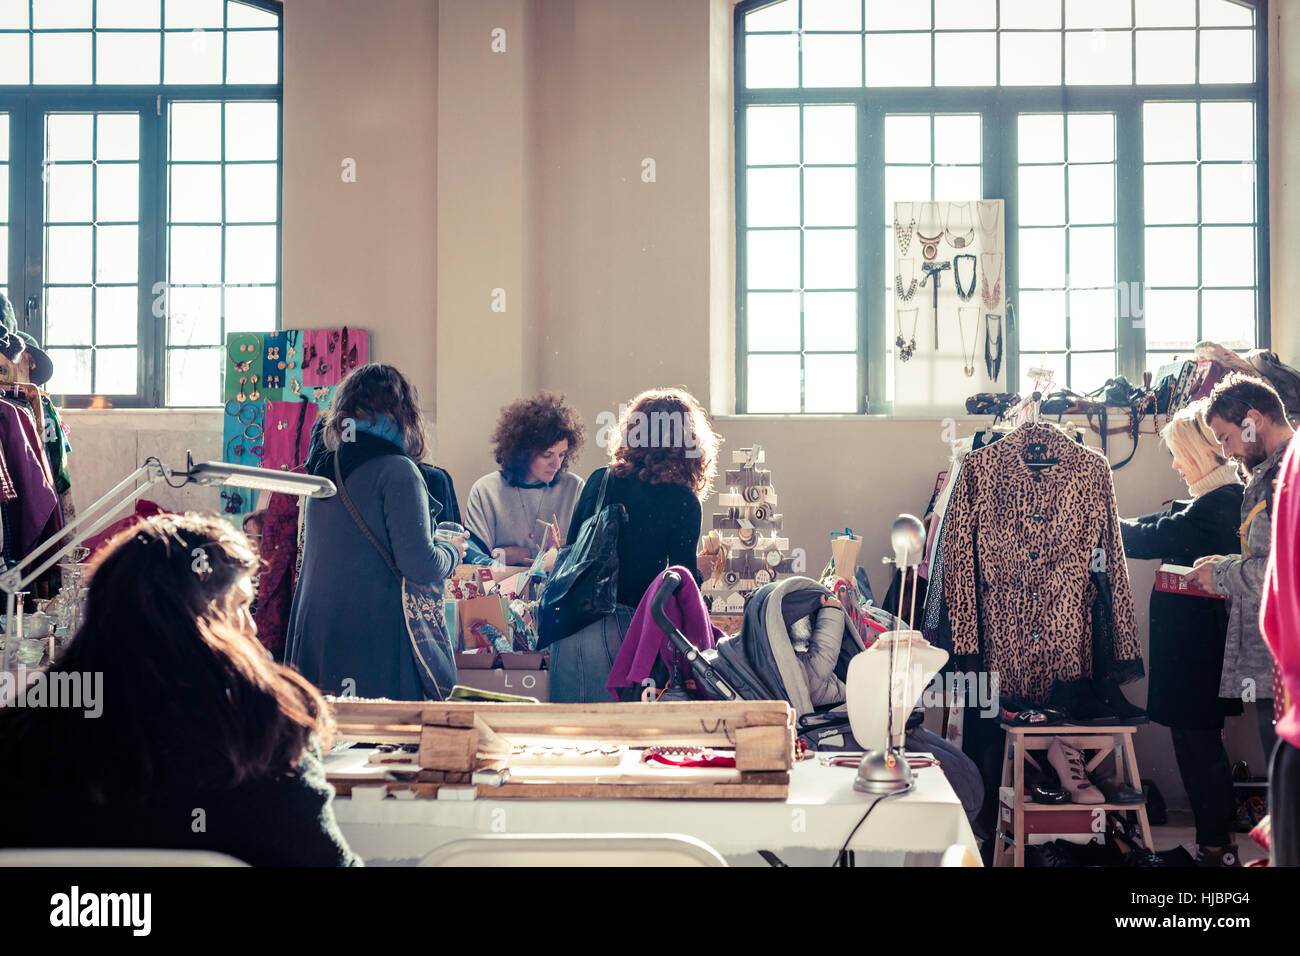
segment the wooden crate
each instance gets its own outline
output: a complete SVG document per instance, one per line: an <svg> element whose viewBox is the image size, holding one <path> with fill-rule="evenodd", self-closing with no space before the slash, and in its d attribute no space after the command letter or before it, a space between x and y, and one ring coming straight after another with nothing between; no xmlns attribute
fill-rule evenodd
<svg viewBox="0 0 1300 956"><path fill-rule="evenodd" d="M388 783L390 789L410 789L430 795L443 785L465 785L474 770L501 769L510 753L511 737L578 739L641 749L652 746L691 746L734 751L739 778L731 781L673 779L654 783L584 782L514 782L477 788L482 796L505 797L571 798L786 799L795 746L794 711L785 701L562 704L403 702L347 700L333 702L339 740L418 745L421 774L408 783ZM356 779L332 780L339 793L349 792Z"/></svg>

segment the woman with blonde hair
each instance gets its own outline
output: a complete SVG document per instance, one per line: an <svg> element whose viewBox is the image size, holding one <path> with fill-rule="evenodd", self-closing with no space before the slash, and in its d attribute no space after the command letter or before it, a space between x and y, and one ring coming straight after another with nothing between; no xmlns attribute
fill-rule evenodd
<svg viewBox="0 0 1300 956"><path fill-rule="evenodd" d="M636 608L648 587L667 566L680 565L692 570L698 585L703 580L697 568L696 549L702 522L702 503L710 496L717 471L718 438L701 403L683 388L654 388L642 392L621 408L616 426L601 430L597 442L608 447L609 464L590 473L572 517L566 540L574 542L583 523L598 512L597 505L623 504L628 516L618 535L617 612L551 644L551 698L552 702L609 701L606 681Z"/></svg>
<svg viewBox="0 0 1300 956"><path fill-rule="evenodd" d="M1229 614L1226 600L1152 590L1149 607L1150 657L1147 710L1151 719L1170 728L1178 768L1194 812L1200 866L1240 866L1236 848L1228 836L1234 824L1234 798L1229 761L1222 739L1223 717L1242 714L1242 703L1218 697ZM1166 563L1191 567L1199 556L1236 552L1243 486L1236 468L1228 462L1204 419L1206 399L1177 411L1160 434L1172 457L1172 466L1186 482L1192 499L1174 501L1168 510L1121 521L1123 544L1128 558L1158 559Z"/></svg>

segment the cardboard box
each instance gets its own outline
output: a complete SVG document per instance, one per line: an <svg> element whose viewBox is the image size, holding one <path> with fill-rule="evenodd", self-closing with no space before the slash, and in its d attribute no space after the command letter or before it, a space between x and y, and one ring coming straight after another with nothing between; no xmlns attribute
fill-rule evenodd
<svg viewBox="0 0 1300 956"><path fill-rule="evenodd" d="M1167 564L1163 564L1156 570L1155 589L1162 592L1220 599L1226 599L1225 595L1204 591L1192 585L1185 575L1193 569L1189 567Z"/></svg>
<svg viewBox="0 0 1300 956"><path fill-rule="evenodd" d="M460 564L453 573L454 578L461 580L481 580L480 571L486 571L492 580L499 581L520 573L530 571L530 566L507 566Z"/></svg>
<svg viewBox="0 0 1300 956"><path fill-rule="evenodd" d="M549 671L544 669L519 669L498 667L458 670L457 683L467 687L496 692L536 697L540 702L549 702ZM484 654L475 656L491 659L491 655ZM499 655L503 658L511 655Z"/></svg>
<svg viewBox="0 0 1300 956"><path fill-rule="evenodd" d="M510 640L512 632L506 621L506 607L501 596L493 594L468 599L457 602L456 616L459 634L456 646L457 650L468 650L487 645L471 629L474 624L484 622L495 627Z"/></svg>
<svg viewBox="0 0 1300 956"><path fill-rule="evenodd" d="M1027 810L1024 815L1026 839L1034 843L1033 836L1051 835L1052 839L1058 838L1073 839L1078 836L1095 837L1101 836L1095 828L1098 811L1090 806L1065 802L1050 810ZM1000 804L999 811L1006 833L1012 833L1014 826L1014 795L1011 787L999 787ZM1027 801L1025 806L1042 806ZM1104 822L1104 813L1100 816Z"/></svg>

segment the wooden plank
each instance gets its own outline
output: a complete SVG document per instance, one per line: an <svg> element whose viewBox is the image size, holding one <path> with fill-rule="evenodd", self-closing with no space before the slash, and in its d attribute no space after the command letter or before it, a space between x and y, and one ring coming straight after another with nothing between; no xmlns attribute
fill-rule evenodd
<svg viewBox="0 0 1300 956"><path fill-rule="evenodd" d="M744 771L780 771L789 770L793 764L794 737L792 728L787 726L741 727L735 731L736 744L735 756L737 769Z"/></svg>
<svg viewBox="0 0 1300 956"><path fill-rule="evenodd" d="M785 800L789 796L789 773L764 772L743 774L740 782L662 783L629 784L611 783L508 783L500 787L482 786L477 787L479 798L486 799L667 799L690 800L760 799ZM385 782L390 794L399 790L412 791L421 797L435 797L439 787L445 785L463 785L469 782L469 775L446 774L447 780L440 782L422 780ZM364 786L368 781L343 779L336 781L331 779L338 796L350 796L353 785Z"/></svg>
<svg viewBox="0 0 1300 956"><path fill-rule="evenodd" d="M420 736L419 762L422 769L469 772L474 769L478 744L478 731L472 727L467 729L432 726L425 726Z"/></svg>

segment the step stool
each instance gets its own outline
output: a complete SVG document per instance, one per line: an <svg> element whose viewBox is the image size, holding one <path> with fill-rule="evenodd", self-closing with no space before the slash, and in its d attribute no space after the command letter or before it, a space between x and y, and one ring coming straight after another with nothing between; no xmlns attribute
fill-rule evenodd
<svg viewBox="0 0 1300 956"><path fill-rule="evenodd" d="M1025 829L1025 813L1068 810L1135 811L1138 815L1140 835L1148 851L1154 848L1145 804L1103 804L1085 805L1069 803L1052 805L1027 802L1025 795L1025 764L1027 760L1035 769L1041 769L1037 761L1026 752L1031 748L1042 749L1051 744L1050 737L1072 738L1068 741L1081 750L1096 752L1085 764L1086 771L1092 771L1114 751L1117 779L1140 791L1141 787L1133 740L1136 727L1132 725L1106 726L1088 726L1069 724L1024 727L1002 724L1006 733L1001 787L1011 787L1014 797L1012 811L1012 833L1007 833L1000 800L993 858L995 866L1024 867Z"/></svg>

